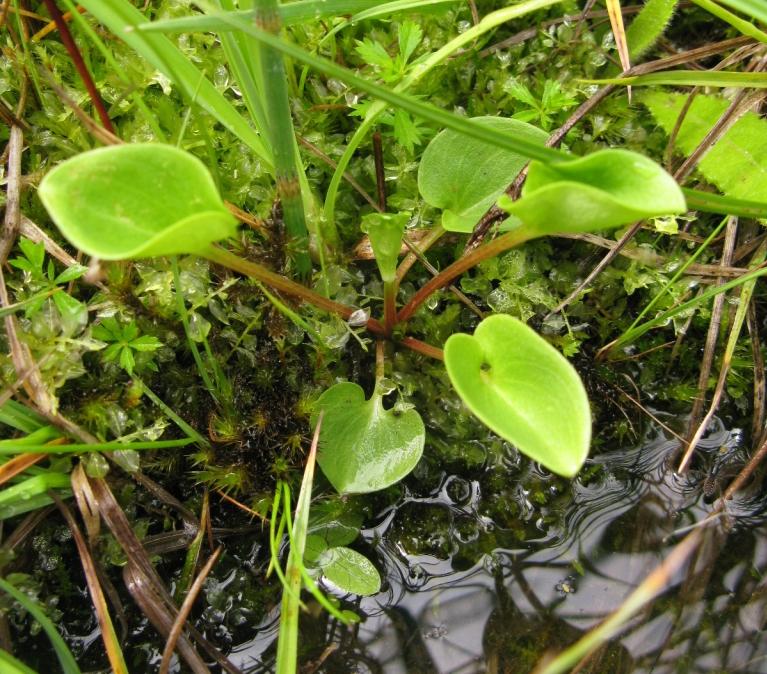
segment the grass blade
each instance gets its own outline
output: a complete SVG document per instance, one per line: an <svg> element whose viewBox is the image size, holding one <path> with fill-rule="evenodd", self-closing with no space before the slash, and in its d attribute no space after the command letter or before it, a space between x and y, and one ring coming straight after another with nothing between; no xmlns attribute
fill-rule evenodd
<svg viewBox="0 0 767 674"><path fill-rule="evenodd" d="M128 669L109 613L105 596L103 592L94 561L81 531L69 507L54 494L53 497L59 510L64 517L73 536L81 562L89 591L101 632L102 639L106 653L114 674L128 674Z"/></svg>
<svg viewBox="0 0 767 674"><path fill-rule="evenodd" d="M0 669L7 674L37 674L36 672L25 665L15 658L9 653L1 649L0 650Z"/></svg>
<svg viewBox="0 0 767 674"><path fill-rule="evenodd" d="M146 450L183 447L198 441L194 438L183 438L173 440L126 443L120 442L108 442L89 444L73 444L61 445L39 444L25 444L20 440L12 440L0 442L0 456L16 454L20 452L43 452L49 454L65 454L92 451L106 452L128 450Z"/></svg>
<svg viewBox="0 0 767 674"><path fill-rule="evenodd" d="M11 596L38 622L48 637L55 651L64 674L80 674L81 672L72 654L52 622L37 603L4 579L0 579L0 589Z"/></svg>
<svg viewBox="0 0 767 674"><path fill-rule="evenodd" d="M277 652L276 667L277 674L295 674L297 665L298 621L300 604L301 570L307 531L312 488L317 448L322 420L320 415L316 426L296 506L296 515L291 538L292 542L286 569L287 586L283 592Z"/></svg>
<svg viewBox="0 0 767 674"><path fill-rule="evenodd" d="M26 433L31 433L47 424L45 418L14 400L7 400L0 408L0 422Z"/></svg>
<svg viewBox="0 0 767 674"><path fill-rule="evenodd" d="M308 233L296 163L297 151L289 99L286 74L282 54L266 43L259 41L259 55L264 89L261 93L269 125L268 130L273 153L278 195L282 205L285 226L290 238L289 250L299 275L305 278L311 271L311 263L308 250ZM255 26L278 40L281 27L280 19L277 9L277 0L256 0Z"/></svg>
<svg viewBox="0 0 767 674"><path fill-rule="evenodd" d="M751 23L728 11L711 0L693 0L693 2L713 15L721 19L735 28L744 35L749 36L761 42L767 42L767 35Z"/></svg>
<svg viewBox="0 0 767 674"><path fill-rule="evenodd" d="M747 200L686 188L682 188L689 209L724 215L734 215L751 218L767 218L767 203Z"/></svg>
<svg viewBox="0 0 767 674"><path fill-rule="evenodd" d="M765 5L764 0L719 0L724 4L749 16L767 25L767 5Z"/></svg>
<svg viewBox="0 0 767 674"><path fill-rule="evenodd" d="M673 70L650 73L643 75L625 77L601 79L584 79L579 81L591 84L613 84L634 86L653 85L666 85L755 88L767 88L767 73L722 71L708 71Z"/></svg>
<svg viewBox="0 0 767 674"><path fill-rule="evenodd" d="M600 355L631 342L652 329L664 325L674 317L685 312L723 292L727 291L759 277L767 275L767 268L761 268L743 275L719 286L711 288L697 297L692 299L662 313L653 319L628 331L619 338L606 346L600 351Z"/></svg>
<svg viewBox="0 0 767 674"><path fill-rule="evenodd" d="M278 5L278 12L284 25L299 24L311 19L319 20L330 17L359 12L366 9L374 8L379 5L379 0L301 0ZM142 32L158 32L171 33L208 31L213 32L226 32L235 30L232 25L216 15L198 15L156 21L144 23L138 30ZM255 10L245 10L236 12L237 17L249 21L253 21L255 14Z"/></svg>
<svg viewBox="0 0 767 674"><path fill-rule="evenodd" d="M617 634L629 619L646 604L658 596L673 583L673 579L700 542L700 531L695 531L674 548L665 560L627 597L619 608L598 626L585 634L581 639L543 666L535 669L534 674L564 674L572 670L578 662Z"/></svg>
<svg viewBox="0 0 767 674"><path fill-rule="evenodd" d="M213 85L165 35L146 34L135 29L147 21L143 15L125 0L113 0L106 2L99 0L83 0L80 4L117 36L123 40L139 54L166 75L181 90L188 100L196 102L243 142L272 169L273 163L271 152L247 122Z"/></svg>
<svg viewBox="0 0 767 674"><path fill-rule="evenodd" d="M47 493L50 489L67 490L70 484L69 476L63 473L53 472L45 472L8 487L0 491L0 521L51 504L52 500Z"/></svg>

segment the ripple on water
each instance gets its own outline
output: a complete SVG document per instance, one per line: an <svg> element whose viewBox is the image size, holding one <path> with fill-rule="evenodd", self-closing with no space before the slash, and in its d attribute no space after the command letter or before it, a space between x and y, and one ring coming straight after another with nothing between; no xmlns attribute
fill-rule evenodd
<svg viewBox="0 0 767 674"><path fill-rule="evenodd" d="M322 665L325 672L374 671L385 674L432 673L528 672L547 650L561 650L611 613L665 556L688 528L703 520L712 508L701 495L703 478L722 449L743 445L738 429L727 429L716 419L698 449L699 455L687 476L675 473L679 441L654 427L637 447L605 452L592 459L580 478L565 485L537 467L518 460L513 449L487 461L484 474L471 478L445 474L432 493L416 498L411 495L394 505L366 536L373 541L387 579L379 595L359 600L358 609L365 617L354 638L341 629L326 632L339 646ZM765 522L767 499L756 488L742 492L729 502L719 525L706 528L708 543L702 547L693 572L627 628L624 634L584 670L596 674L767 671L767 636L761 632L767 621L767 581L760 580L767 566L767 537L759 527ZM254 643L272 642L274 634L261 634ZM313 629L327 630L327 618L319 618Z"/></svg>

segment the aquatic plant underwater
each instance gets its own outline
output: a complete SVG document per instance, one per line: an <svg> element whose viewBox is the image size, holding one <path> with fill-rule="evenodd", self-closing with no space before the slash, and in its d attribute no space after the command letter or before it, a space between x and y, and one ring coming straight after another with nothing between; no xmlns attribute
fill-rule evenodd
<svg viewBox="0 0 767 674"><path fill-rule="evenodd" d="M67 52L56 54L81 80L101 124L90 118L28 26L21 6L5 12L9 40L21 46L5 74L18 80L16 108L8 107L7 191L3 259L19 244L10 265L22 280L0 279L12 383L4 397L1 419L17 436L0 442L6 456L0 514L25 538L55 503L74 538L111 669L129 671L107 604L120 600L102 565L122 565L125 587L165 642L158 671L169 671L175 652L194 671L237 668L186 619L227 546L213 542L238 533L212 524L210 488L268 528L268 569L279 577L282 597L275 670L297 672L302 588L340 625L361 620L337 595L376 596L383 587L378 565L359 550L364 518L357 495L399 490L414 470L441 459L427 455L436 438L433 407L458 399L467 435L479 427L555 476L574 479L583 469L593 442L588 389L566 356L582 352L612 365L653 353L640 383L670 366L657 358L659 328L671 325L682 335L700 312L711 312L697 392L677 395L694 402L678 472L687 471L727 389L740 414L751 414L753 454L729 487L708 487L718 497L708 517L722 518L728 496L754 474L764 449L764 380L756 313L766 248L754 230L736 224L767 217L767 188L747 161L758 161L764 122L753 110L766 86L760 11L744 0L727 0L755 24L717 5L715 15L742 36L631 67L657 45L677 9L677 2L649 0L625 31L618 2L609 0L603 44L614 39L622 72L596 61L562 79L522 67L514 76L499 55L490 76L457 67L511 22L555 14L561 0L528 0L479 15L479 7L450 0L378 3L364 1L194 2L199 14L167 2L143 13L126 0L87 1L64 17L53 2L45 2ZM539 671L566 671L610 640L642 606L664 591L704 538L696 527L613 614ZM166 531L158 550L185 549L183 566L171 589L158 574L146 537L152 518L136 520L135 488L110 483L120 470L184 523L173 543ZM64 671L80 671L77 663L19 574L9 572L1 587L46 630ZM576 262L564 253L561 271L548 238L605 244L612 252L584 282ZM622 298L606 283L590 308L587 287L644 226L656 242L635 247L631 264L612 273L626 293ZM202 491L193 506L145 473L172 474L187 450ZM546 46L568 67L578 67L595 43L584 16L560 24L582 40L583 52L568 53L566 39ZM32 133L39 203L20 199L25 135ZM653 126L659 151L668 133L666 168L675 146L687 158L673 173L637 149ZM33 216L49 218L73 249L93 260L87 269L21 210ZM736 48L726 65L747 61L746 70L676 68ZM721 324L729 329L710 408L703 410ZM49 159L43 152L63 119L78 133ZM58 105L60 118L24 117L29 87L43 106ZM375 128L373 167L349 173L362 144ZM744 343L752 349L754 398L746 403L742 381ZM349 244L363 238L378 274L349 258ZM480 80L488 92L448 113L452 94L476 91ZM315 430L294 510L291 504L309 428ZM339 496L314 500L315 459L328 486ZM648 111L633 140L631 95ZM751 256L748 269L732 270L737 242ZM149 73L161 90L142 93L133 83ZM658 89L659 84L697 87L690 97ZM698 88L737 88L731 102ZM653 291L644 306L626 301L639 288ZM688 278L709 274L716 282L702 292ZM697 263L721 242L719 265ZM26 671L22 658L3 651L6 666ZM474 19L456 32L449 21L463 12ZM453 67L454 92L434 75ZM726 292L739 293L736 309L723 311ZM67 21L77 28L88 59L71 37ZM681 187L695 168L701 174L696 188ZM79 525L66 501L73 494L82 519ZM107 85L114 99L106 110L99 91ZM609 424L620 436L637 431L629 425ZM97 61L103 79L97 87L90 72ZM623 227L617 243L599 235ZM366 199L361 209L344 180ZM359 184L374 179L376 199ZM140 58L145 73L124 68ZM352 108L360 124L337 112ZM680 237L664 250L662 236ZM434 103L416 92L425 84ZM46 253L66 265L60 273ZM606 98L614 109L597 113ZM686 256L685 240L699 245Z"/></svg>

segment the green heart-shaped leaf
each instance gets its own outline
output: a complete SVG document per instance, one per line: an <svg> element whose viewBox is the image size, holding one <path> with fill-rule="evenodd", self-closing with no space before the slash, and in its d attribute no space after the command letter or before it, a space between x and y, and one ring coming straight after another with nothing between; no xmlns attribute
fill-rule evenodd
<svg viewBox="0 0 767 674"><path fill-rule="evenodd" d="M384 489L405 477L420 460L425 442L425 430L420 415L413 409L402 412L384 409L381 396L375 394L370 400L366 400L362 388L351 382L342 382L325 391L317 402L313 420L324 409L320 440L318 463L333 487L340 493L364 493Z"/></svg>
<svg viewBox="0 0 767 674"><path fill-rule="evenodd" d="M145 257L200 252L213 242L234 235L237 221L227 210L206 167L194 156L173 146L149 143L105 147L83 153L59 165L46 175L39 188L39 196L64 236L76 247L88 254L105 260L132 259Z"/></svg>
<svg viewBox="0 0 767 674"><path fill-rule="evenodd" d="M650 217L682 213L686 210L685 199L676 181L655 162L639 154L624 150L611 149L599 151L581 158L549 164L531 161L521 198L515 202L504 194L498 201L498 205L520 219L528 227L535 229L540 235L562 232L583 232L618 226Z"/></svg>
<svg viewBox="0 0 767 674"><path fill-rule="evenodd" d="M318 558L316 562L326 579L334 584L343 592L365 596L376 594L380 590L381 582L380 575L371 561L361 554L347 547L336 547L325 550Z"/></svg>
<svg viewBox="0 0 767 674"><path fill-rule="evenodd" d="M476 140L452 130L444 130L433 139L424 152L418 171L418 188L427 203L443 210L442 225L448 231L470 233L477 222L485 212L499 197L527 163L525 157L493 145ZM473 123L496 129L543 145L547 138L547 133L533 126L517 120L495 117L478 117L471 119ZM506 222L506 228L519 223L513 218Z"/></svg>
<svg viewBox="0 0 767 674"><path fill-rule="evenodd" d="M408 213L389 214L385 213L372 213L362 217L362 230L368 234L382 280L387 283L395 280L398 257L401 247L404 230L410 217Z"/></svg>
<svg viewBox="0 0 767 674"><path fill-rule="evenodd" d="M575 476L585 460L590 446L591 418L588 400L583 384L572 365L552 346L522 322L508 315L496 314L482 321L476 329L474 335L454 334L446 341L444 353L447 372L454 387L468 408L494 432L513 443L523 453L555 473L568 477Z"/></svg>

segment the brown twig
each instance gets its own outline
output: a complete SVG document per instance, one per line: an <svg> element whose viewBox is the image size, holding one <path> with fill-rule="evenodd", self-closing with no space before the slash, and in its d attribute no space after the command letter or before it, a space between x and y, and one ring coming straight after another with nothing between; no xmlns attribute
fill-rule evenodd
<svg viewBox="0 0 767 674"><path fill-rule="evenodd" d="M109 613L105 596L102 590L97 569L89 548L71 510L54 491L49 491L48 494L56 504L68 525L76 545L91 599L99 625L106 653L114 674L127 674L128 670Z"/></svg>
<svg viewBox="0 0 767 674"><path fill-rule="evenodd" d="M383 212L377 201L370 196L370 195L350 173L345 171L343 177L376 211ZM298 142L307 149L321 159L333 169L337 168L338 164L330 157L319 148L303 137L297 136Z"/></svg>
<svg viewBox="0 0 767 674"><path fill-rule="evenodd" d="M168 636L162 657L161 665L159 669L159 674L168 674L172 655L187 619L207 577L220 557L223 547L218 547L203 567L190 588L181 606Z"/></svg>
<svg viewBox="0 0 767 674"><path fill-rule="evenodd" d="M752 442L759 438L764 427L765 413L765 403L767 384L764 359L762 355L760 333L756 313L755 302L749 304L747 316L747 325L751 340L751 346L753 362L754 378L752 433Z"/></svg>
<svg viewBox="0 0 767 674"><path fill-rule="evenodd" d="M643 221L638 221L631 226L621 237L616 244L600 261L592 270L584 280L563 300L553 309L548 313L547 318L561 311L579 296L612 261L633 238L641 227Z"/></svg>
<svg viewBox="0 0 767 674"><path fill-rule="evenodd" d="M403 240L412 253L421 263L433 277L438 276L439 272L428 260L421 251L418 246L405 237ZM472 312L481 319L485 318L483 313L456 285L451 284L448 288L456 297L460 301Z"/></svg>
<svg viewBox="0 0 767 674"><path fill-rule="evenodd" d="M721 324L722 312L724 306L725 298L723 293L715 297L712 306L710 320L699 373L697 394L694 400L688 424L687 442L690 443L695 434L706 398L706 394ZM720 261L723 266L729 265L735 246L738 218L730 217L727 224L725 246ZM719 286L723 284L723 279L717 279L714 285Z"/></svg>
<svg viewBox="0 0 767 674"><path fill-rule="evenodd" d="M84 111L55 80L52 74L45 68L39 68L38 70L57 95L73 112L92 136L105 145L114 145L124 142L116 136L108 127L101 126Z"/></svg>

